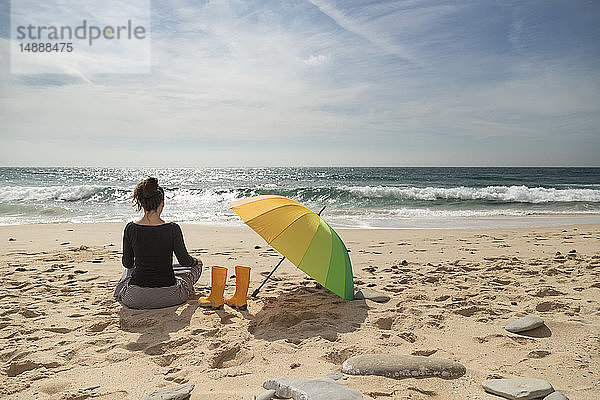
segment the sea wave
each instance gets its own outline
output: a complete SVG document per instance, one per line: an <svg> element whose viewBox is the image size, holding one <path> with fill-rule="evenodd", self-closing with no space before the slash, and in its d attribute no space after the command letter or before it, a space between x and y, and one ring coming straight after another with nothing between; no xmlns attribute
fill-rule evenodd
<svg viewBox="0 0 600 400"><path fill-rule="evenodd" d="M600 190L594 189L564 189L520 186L454 187L408 187L386 186L337 186L333 187L308 187L273 190L258 189L254 191L259 194L276 193L292 198L301 202L352 206L359 204L367 207L390 206L419 202L425 204L435 202L442 204L446 202L466 202L482 204L525 203L533 204L554 203L600 203Z"/></svg>
<svg viewBox="0 0 600 400"><path fill-rule="evenodd" d="M588 189L563 189L536 187L531 188L526 186L489 186L481 188L469 187L464 186L451 188L431 187L396 187L374 186L355 186L343 188L349 192L359 197L368 198L384 198L402 200L420 200L424 201L447 200L471 200L510 203L535 203L533 204L556 202L600 202L600 190Z"/></svg>
<svg viewBox="0 0 600 400"><path fill-rule="evenodd" d="M464 201L482 203L528 203L532 204L553 203L600 203L600 190L583 188L553 188L518 186L456 187L407 187L385 186L333 186L284 188L271 183L262 186L239 188L205 188L181 187L165 188L165 197L170 204L179 206L224 204L245 197L263 194L280 194L302 202L354 207L358 203L368 207L382 205L390 206L415 202L425 202ZM69 186L5 186L0 188L0 204L31 203L50 201L61 202L112 203L124 204L130 202L133 188L95 185L73 185Z"/></svg>
<svg viewBox="0 0 600 400"><path fill-rule="evenodd" d="M33 202L52 201L66 202L112 200L123 200L128 192L127 190L97 185L74 185L70 186L5 186L0 189L0 202L5 203Z"/></svg>

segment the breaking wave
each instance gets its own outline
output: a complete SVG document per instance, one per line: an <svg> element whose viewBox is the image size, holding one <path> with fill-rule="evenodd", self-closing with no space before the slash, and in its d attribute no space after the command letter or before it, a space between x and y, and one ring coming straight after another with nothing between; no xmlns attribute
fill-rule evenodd
<svg viewBox="0 0 600 400"><path fill-rule="evenodd" d="M519 186L455 187L451 188L433 187L352 186L322 187L305 187L289 189L279 188L275 185L266 185L262 187L225 189L165 188L165 196L171 204L185 205L190 203L205 204L226 202L249 196L274 193L290 197L302 202L326 203L352 206L355 200L376 204L403 204L413 201L423 202L446 201L476 201L482 203L570 203L577 202L600 203L600 190L590 189L565 189ZM75 185L73 186L48 186L44 187L22 186L4 186L0 192L0 203L22 203L51 201L60 202L105 203L129 203L133 188L116 187L92 185Z"/></svg>
<svg viewBox="0 0 600 400"><path fill-rule="evenodd" d="M33 202L54 201L67 202L90 201L118 201L129 195L129 191L118 188L106 187L94 185L76 185L72 186L4 186L0 192L0 202L6 203L19 202Z"/></svg>
<svg viewBox="0 0 600 400"><path fill-rule="evenodd" d="M345 187L344 189L357 196L365 198L382 198L402 200L420 200L425 201L448 200L473 200L508 203L529 203L570 202L600 202L600 190L586 189L563 189L536 187L532 188L524 186L489 186L481 188L467 187L442 188L438 187L426 187L422 188L412 187L405 187L363 186L361 187Z"/></svg>

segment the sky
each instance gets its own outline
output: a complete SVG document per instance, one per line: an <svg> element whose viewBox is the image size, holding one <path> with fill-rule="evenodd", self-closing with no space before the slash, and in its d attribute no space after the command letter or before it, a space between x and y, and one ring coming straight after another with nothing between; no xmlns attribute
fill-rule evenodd
<svg viewBox="0 0 600 400"><path fill-rule="evenodd" d="M8 0L0 0L0 166L139 166L162 167L253 166L600 166L600 1L506 0L440 1L270 0L211 1L177 0L152 1L151 11L151 72L134 74L96 74L72 68L59 75L29 75L10 72L10 9ZM103 4L117 14L121 11L108 0ZM80 11L75 7L70 10L76 19Z"/></svg>

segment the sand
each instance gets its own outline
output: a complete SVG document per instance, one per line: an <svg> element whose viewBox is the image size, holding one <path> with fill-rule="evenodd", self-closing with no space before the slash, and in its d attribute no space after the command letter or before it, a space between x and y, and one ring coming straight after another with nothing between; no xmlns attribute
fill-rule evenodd
<svg viewBox="0 0 600 400"><path fill-rule="evenodd" d="M361 392L365 399L498 399L482 391L481 381L496 377L543 378L572 399L600 399L600 225L583 225L552 228L448 230L338 230L351 252L357 289L368 286L392 296L390 302L344 301L322 288L286 261L256 300L250 300L247 313L229 309L209 311L197 307L195 299L208 292L210 274L205 270L196 287L196 295L186 304L161 310L129 310L112 300L113 287L123 270L120 261L122 223L50 224L0 227L0 392L0 399L138 399L159 388L185 382L196 384L191 399L250 399L262 392L262 382L271 377L310 378L338 371L346 358L363 353L387 353L429 355L458 361L467 367L467 375L455 380L351 376L339 381ZM182 224L189 251L207 264L228 266L231 276L235 264L252 266L252 289L277 262L280 256L247 227L217 227ZM547 324L528 335L511 334L503 329L508 322L526 314L538 314ZM234 291L234 280L230 278L227 293Z"/></svg>

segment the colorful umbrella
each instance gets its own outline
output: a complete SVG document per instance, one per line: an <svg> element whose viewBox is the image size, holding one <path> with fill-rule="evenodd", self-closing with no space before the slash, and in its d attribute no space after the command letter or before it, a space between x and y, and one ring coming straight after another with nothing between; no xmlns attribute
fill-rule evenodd
<svg viewBox="0 0 600 400"><path fill-rule="evenodd" d="M319 215L297 202L282 196L274 195L265 195L238 200L229 203L234 212L238 214L244 222L264 239L269 244L278 251L300 269L312 277L323 286L344 299L352 300L354 296L353 277L351 262L345 245L337 234Z"/></svg>

